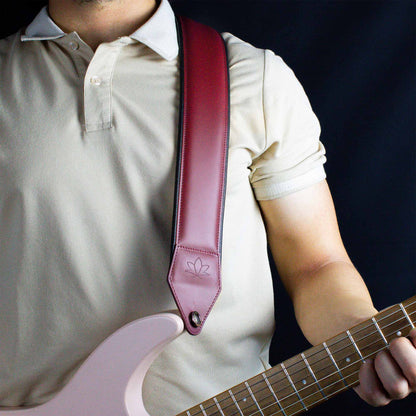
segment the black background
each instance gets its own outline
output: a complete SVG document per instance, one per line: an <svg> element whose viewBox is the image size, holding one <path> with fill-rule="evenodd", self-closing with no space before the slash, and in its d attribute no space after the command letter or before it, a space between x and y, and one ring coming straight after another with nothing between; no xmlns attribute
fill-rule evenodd
<svg viewBox="0 0 416 416"><path fill-rule="evenodd" d="M326 169L336 208L343 240L354 263L366 281L377 309L381 309L410 297L416 293L415 264L415 204L414 181L416 177L415 151L416 17L416 0L330 1L326 0L250 1L175 0L170 3L177 12L212 26L218 30L230 32L255 46L270 49L282 57L293 70L303 86L320 121L322 129L321 137L327 151ZM298 328L293 316L293 309L278 278L275 278L277 329L271 352L271 361L275 364L309 347ZM310 415L416 415L415 395L382 408L372 408L357 398L355 392L347 392L310 411ZM31 21L44 2L27 0L20 3L19 11L6 10L7 2L2 4L0 38L10 34Z"/></svg>

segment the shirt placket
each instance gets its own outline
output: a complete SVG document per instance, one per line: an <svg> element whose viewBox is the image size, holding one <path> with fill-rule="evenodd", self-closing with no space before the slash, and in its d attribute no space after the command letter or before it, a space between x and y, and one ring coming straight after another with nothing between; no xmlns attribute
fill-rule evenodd
<svg viewBox="0 0 416 416"><path fill-rule="evenodd" d="M84 80L84 120L85 118L84 129L88 132L112 128L112 78L116 62L123 43L114 43L110 44L106 44L101 44L97 49L88 67Z"/></svg>

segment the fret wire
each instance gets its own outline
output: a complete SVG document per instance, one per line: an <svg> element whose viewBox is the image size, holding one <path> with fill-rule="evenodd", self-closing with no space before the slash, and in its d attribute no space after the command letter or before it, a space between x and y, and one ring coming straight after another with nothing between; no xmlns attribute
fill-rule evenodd
<svg viewBox="0 0 416 416"><path fill-rule="evenodd" d="M287 416L284 409L276 395L267 377L263 372L262 375L264 379L276 402L280 408L283 413L284 416Z"/></svg>
<svg viewBox="0 0 416 416"><path fill-rule="evenodd" d="M285 367L283 363L280 364L282 368L285 373L285 374L289 381L296 393L296 394L300 400L300 401L305 409L308 410L307 406L304 403L290 376Z"/></svg>
<svg viewBox="0 0 416 416"><path fill-rule="evenodd" d="M216 406L220 412L222 416L225 416L218 401L216 397L213 398L213 399L216 405Z"/></svg>
<svg viewBox="0 0 416 416"><path fill-rule="evenodd" d="M202 404L202 403L198 406L200 406L200 410L201 409L204 416L207 416L206 412Z"/></svg>
<svg viewBox="0 0 416 416"><path fill-rule="evenodd" d="M330 357L337 370L337 371L345 385L348 387L348 385L342 374L342 373L334 358L327 345L325 341L323 344L326 351Z"/></svg>
<svg viewBox="0 0 416 416"><path fill-rule="evenodd" d="M380 328L374 316L372 319L372 321L376 327L378 332L379 332L382 337L384 342L385 342L386 346L390 345L389 344Z"/></svg>
<svg viewBox="0 0 416 416"><path fill-rule="evenodd" d="M227 391L229 392L229 393L240 414L243 416L244 416L244 415L239 406L235 398L233 393L232 393L231 389Z"/></svg>
<svg viewBox="0 0 416 416"><path fill-rule="evenodd" d="M382 318L382 320L392 316L399 312L400 311L396 311ZM365 336L359 340L359 341L363 340L369 336L376 333L377 332L373 332L370 334ZM349 365L344 368L347 368L355 364L360 361L356 361L349 364ZM324 380L324 379L334 375L337 373L332 373L320 380ZM383 347L383 348L372 353L375 354L385 349L387 347ZM389 326L395 323L400 321L400 319L399 319L387 325ZM339 352L347 348L348 347L345 347L338 350L334 352ZM409 317L415 314L416 314L416 310L415 312L410 312ZM293 396L294 393L293 393L282 399L290 398L288 397ZM406 327L404 326L397 329L400 330L405 329ZM333 361L339 371L338 364L337 366L335 360L333 360ZM416 304L416 301L408 305L409 306ZM388 336L393 335L396 331L391 332L393 333L388 334ZM273 391L273 396L276 400L277 397ZM287 416L283 409L282 407L281 409L285 416ZM322 345L327 348L325 341ZM348 388L349 386L345 381L344 379L344 385L345 383ZM281 405L279 401L276 402L280 405L278 406L281 407ZM186 415L191 416L189 412L189 410ZM372 343L368 345L370 346L375 344L376 343ZM241 415L241 409L237 406L238 408ZM337 341L334 345L335 345L341 341ZM259 384L261 382L258 382L253 385ZM316 352L315 354L311 355L311 357L317 354ZM264 374L263 372L263 377L267 377ZM349 377L355 373L352 373L352 374L347 377ZM330 357L333 355L329 353ZM319 362L324 360L320 360L316 362ZM242 392L242 390L239 392L238 393ZM343 378L341 373L341 377ZM365 327L368 328L369 326ZM291 366L287 367L290 368ZM330 387L330 384L329 386L326 387ZM280 392L279 390L277 393ZM229 395L232 395L232 391L231 394ZM328 395L331 396L332 394ZM260 390L261 391L265 389ZM328 368L330 367L325 367ZM337 383L332 383L335 384ZM223 401L226 399L222 400Z"/></svg>
<svg viewBox="0 0 416 416"><path fill-rule="evenodd" d="M360 357L364 364L365 361L362 355L360 350L359 349L352 336L349 330L346 331L346 332L348 336L350 339L350 340L353 344L356 350Z"/></svg>
<svg viewBox="0 0 416 416"><path fill-rule="evenodd" d="M301 357L302 357L308 369L312 375L312 376L320 391L324 398L326 398L326 396L319 383L311 367L304 354L305 353L301 353Z"/></svg>
<svg viewBox="0 0 416 416"><path fill-rule="evenodd" d="M406 310L402 304L403 303L399 303L399 305L405 316L409 322L412 328L416 328L415 327ZM413 304L413 303L409 305L408 306L414 305Z"/></svg>
<svg viewBox="0 0 416 416"><path fill-rule="evenodd" d="M190 411L188 411L186 412L187 416L191 416Z"/></svg>
<svg viewBox="0 0 416 416"><path fill-rule="evenodd" d="M245 385L251 396L254 402L259 410L261 415L264 416L264 415L251 389L247 381L246 380Z"/></svg>

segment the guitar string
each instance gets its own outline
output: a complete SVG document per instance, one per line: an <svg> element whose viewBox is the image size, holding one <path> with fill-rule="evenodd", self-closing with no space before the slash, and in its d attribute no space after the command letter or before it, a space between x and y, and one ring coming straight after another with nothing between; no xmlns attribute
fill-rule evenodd
<svg viewBox="0 0 416 416"><path fill-rule="evenodd" d="M378 321L379 323L384 320L403 311L399 310L385 316ZM378 331L375 331L355 341L358 342L363 340L374 334L378 334ZM401 318L394 321L388 324L384 329L398 322L403 319L407 319L402 315ZM344 370L349 367L361 361L362 360L358 360L351 363L343 368ZM339 374L337 371L319 380L322 381L329 377ZM399 330L407 328L408 324L407 326L402 327L387 335L388 337ZM285 400L291 396L296 395L296 392L291 394L279 400ZM334 355L339 352L348 348L348 346L333 352ZM285 377L280 380L274 383L274 385L282 381L286 381L288 379ZM369 325L364 327L357 332L360 332L363 330L372 326L373 325ZM274 375L281 374L279 370L277 372L269 376L269 378L273 377ZM416 304L416 300L408 305L406 307L412 306L412 305ZM253 387L263 382L264 381L259 382L255 383L250 387ZM409 317L414 314L416 314L416 311L408 313ZM334 346L345 339L341 339L343 340L338 341L330 346ZM309 359L315 355L319 354L322 350L318 352L311 355ZM245 392L245 389L238 392L234 393L236 395L240 393ZM211 405L204 410L208 410L211 407L216 407L216 405ZM313 364L316 364L327 359L323 359L319 360ZM368 345L368 347L380 341L378 340ZM383 349L377 350L374 354L387 348L385 347L381 348ZM294 376L302 370L300 370L292 374L292 378ZM255 393L258 393L269 388L266 387ZM293 364L286 369L289 369L301 361ZM224 401L228 399L223 399L217 402L220 404L223 400ZM327 366L322 369L330 368L332 366ZM284 390L277 390L276 394ZM304 389L310 387L308 386L298 391L298 392ZM203 412L199 411L195 416ZM347 376L348 377L356 373L353 373ZM324 387L326 388L331 385ZM299 380L295 381L298 382ZM300 401L297 402L300 403Z"/></svg>
<svg viewBox="0 0 416 416"><path fill-rule="evenodd" d="M269 395L262 399L268 398L273 398L275 402L265 407L260 408L265 411L269 407L278 404L273 395L269 393ZM343 391L352 386L346 387L344 384L341 389L327 395L327 399L328 398L338 393ZM302 403L302 400L297 400L285 408L285 412L289 408ZM284 397L279 399L279 401L282 401L297 395L296 393L292 393ZM324 387L324 389L328 388L343 381L340 378L339 380ZM351 363L343 368L344 370L349 367L358 363L361 362L361 359ZM327 378L338 374L338 372L335 372L321 379L321 381ZM282 416L284 414L280 408L278 411L268 415L271 416L281 412ZM359 373L359 370L351 373L346 378L353 376ZM305 400L315 394L320 393L317 391L303 398ZM198 410L198 412L190 416L196 416L200 414L203 414L202 410ZM311 386L310 385L296 391L299 393ZM232 406L232 404L224 407L220 406L222 411ZM217 406L212 405L203 408L206 411L213 407ZM256 410L255 412L246 416L252 416L257 414L260 410ZM384 347L374 352L374 354L386 349L386 347ZM229 399L217 400L219 404L224 401ZM239 414L239 412L236 412L228 416L233 416ZM267 390L269 388L265 388L254 393L258 393L263 390ZM397 331L395 331L387 335L387 337L392 335ZM243 389L239 392L235 393L235 395L244 391ZM399 328L399 330L406 328L407 326ZM276 395L283 390L275 392ZM410 314L408 315L412 315L416 313L416 311ZM256 383L250 387L252 387L260 383ZM286 416L291 416L295 414L290 415L286 413ZM322 401L326 400L323 396ZM248 406L250 407L255 404ZM371 345L375 343L369 344ZM314 385L315 383L311 384Z"/></svg>

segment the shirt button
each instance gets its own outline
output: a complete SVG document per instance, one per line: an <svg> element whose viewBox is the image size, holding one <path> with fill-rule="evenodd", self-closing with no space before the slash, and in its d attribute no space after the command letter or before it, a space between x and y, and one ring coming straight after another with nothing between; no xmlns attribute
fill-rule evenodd
<svg viewBox="0 0 416 416"><path fill-rule="evenodd" d="M98 86L101 85L102 81L100 77L98 76L92 76L90 79L91 84Z"/></svg>
<svg viewBox="0 0 416 416"><path fill-rule="evenodd" d="M74 51L78 49L79 48L79 44L77 42L73 41L72 41L69 43L69 47Z"/></svg>

